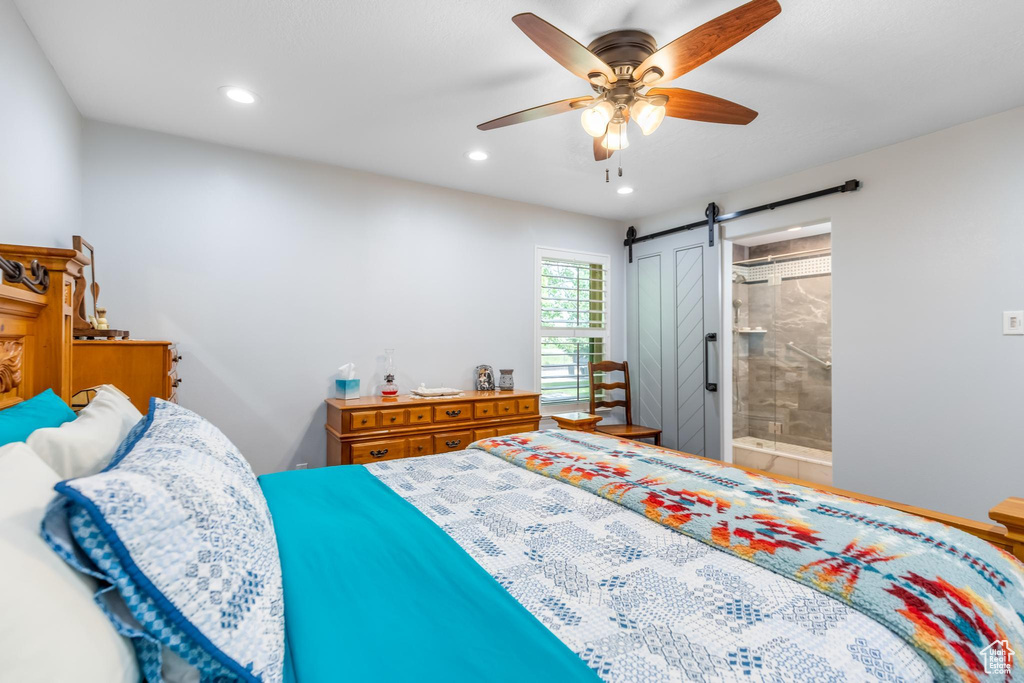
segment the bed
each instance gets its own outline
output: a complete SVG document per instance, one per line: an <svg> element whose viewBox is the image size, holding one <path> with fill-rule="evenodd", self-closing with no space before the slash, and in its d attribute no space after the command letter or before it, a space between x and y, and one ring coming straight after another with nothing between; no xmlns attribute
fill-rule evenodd
<svg viewBox="0 0 1024 683"><path fill-rule="evenodd" d="M1019 680L1023 672L1013 653L1024 645L1024 499L1010 498L992 509L993 524L981 523L613 438L555 430L481 440L465 451L394 461L264 475L258 483L237 451L215 428L183 408L155 400L90 491L90 476L61 483L51 511L65 509L66 560L84 567L102 582L97 597L113 613L142 594L159 613L153 622L121 617L118 633L149 643L137 653L146 680L177 680L160 666L169 644L189 640L195 647L185 662L227 680L282 680L306 683L341 680L846 680ZM35 250L51 270L53 286L43 295L4 285L0 291L0 406L12 406L48 388L68 401L70 367L68 274L79 255L63 250ZM150 524L139 541L116 519L104 530L103 491L152 472L152 482L170 482L168 503L205 522L196 542L236 556L222 571L237 573L230 620L222 604L195 599L195 575L152 576L143 556L156 555L171 574L189 564L190 543L169 544ZM144 458L141 446L159 438L166 442ZM221 496L210 509L201 505L204 491ZM193 597L186 607L174 596L182 585ZM104 545L84 548L81 538L99 539ZM126 500L143 500L148 492L132 490ZM117 581L104 564L114 556Z"/></svg>

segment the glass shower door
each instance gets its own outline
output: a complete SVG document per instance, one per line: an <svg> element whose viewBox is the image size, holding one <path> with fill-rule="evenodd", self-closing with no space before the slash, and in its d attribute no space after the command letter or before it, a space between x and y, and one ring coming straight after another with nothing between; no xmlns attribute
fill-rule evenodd
<svg viewBox="0 0 1024 683"><path fill-rule="evenodd" d="M778 429L778 419L776 393L776 377L777 337L775 320L778 297L772 265L768 264L742 270L741 276L745 281L734 287L734 297L739 292L738 320L735 324L734 348L738 349L738 384L740 388L739 399L741 427L749 445L760 448L774 448Z"/></svg>

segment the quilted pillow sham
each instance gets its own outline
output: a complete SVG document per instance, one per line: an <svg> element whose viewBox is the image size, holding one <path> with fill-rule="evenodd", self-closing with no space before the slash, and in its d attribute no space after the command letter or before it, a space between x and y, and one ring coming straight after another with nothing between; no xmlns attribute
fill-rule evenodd
<svg viewBox="0 0 1024 683"><path fill-rule="evenodd" d="M249 465L231 442L215 427L196 414L172 403L152 398L148 415L130 432L105 470L95 475L61 482L55 488L60 495L51 503L43 523L43 537L67 563L102 582L96 597L119 632L131 638L148 683L161 682L161 659L165 647L199 670L202 680L281 681L283 677L284 636L282 579L275 534L267 505Z"/></svg>

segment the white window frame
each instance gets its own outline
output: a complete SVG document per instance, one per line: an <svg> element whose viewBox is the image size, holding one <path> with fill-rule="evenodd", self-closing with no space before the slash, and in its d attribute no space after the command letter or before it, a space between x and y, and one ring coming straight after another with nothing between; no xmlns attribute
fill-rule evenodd
<svg viewBox="0 0 1024 683"><path fill-rule="evenodd" d="M544 331L541 327L542 263L544 259L560 259L574 261L589 262L602 265L605 273L605 290L608 302L605 311L605 329L602 333L606 355L614 359L613 350L611 284L612 280L611 265L611 256L607 254L540 246L535 246L534 296L534 387L537 392L541 392L541 339L546 336L580 336L580 329L565 328L565 332L572 331L573 335L563 334L550 334L551 330ZM538 401L541 414L546 415L577 411L589 412L589 402L549 404L546 406ZM583 336L598 336L590 333Z"/></svg>

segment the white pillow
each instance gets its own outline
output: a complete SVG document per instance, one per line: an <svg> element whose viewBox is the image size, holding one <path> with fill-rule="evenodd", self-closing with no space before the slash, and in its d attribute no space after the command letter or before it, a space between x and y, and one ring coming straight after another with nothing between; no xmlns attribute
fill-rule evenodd
<svg viewBox="0 0 1024 683"><path fill-rule="evenodd" d="M0 556L3 560L0 564L0 679L22 683L74 681L78 683L138 683L140 675L133 648L128 640L119 635L93 598L96 586L92 580L75 571L53 552L40 536L40 525L46 506L55 495L52 488L60 479L25 443L19 442L0 447Z"/></svg>
<svg viewBox="0 0 1024 683"><path fill-rule="evenodd" d="M100 387L92 401L80 411L75 419L58 427L37 429L26 439L30 448L63 479L68 479L95 474L107 466L116 450L131 429L143 416L120 391L109 385Z"/></svg>

